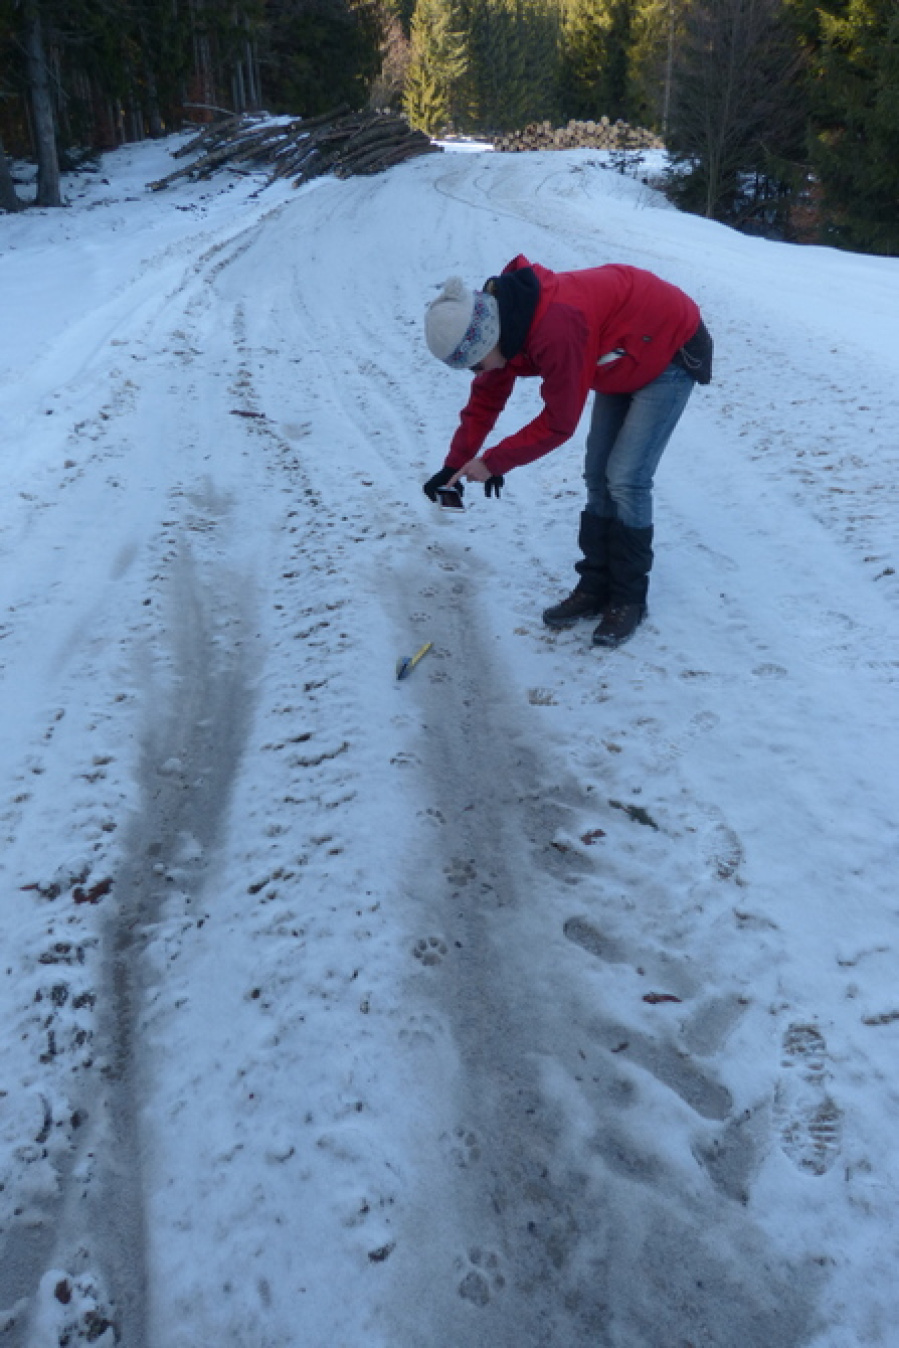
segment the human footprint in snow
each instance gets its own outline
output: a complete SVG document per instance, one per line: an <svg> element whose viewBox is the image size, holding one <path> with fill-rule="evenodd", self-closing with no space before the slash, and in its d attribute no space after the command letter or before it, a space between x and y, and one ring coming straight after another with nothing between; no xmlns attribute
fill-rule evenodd
<svg viewBox="0 0 899 1348"><path fill-rule="evenodd" d="M542 615L547 626L560 629L580 619L602 616L592 638L598 646L617 646L631 636L645 616L653 540L652 489L656 467L696 383L710 383L713 343L695 302L680 289L645 270L617 264L569 272L554 272L519 255L480 290L472 290L459 277L450 278L426 311L425 332L430 351L451 368L470 370L475 377L443 468L423 486L427 496L436 501L438 490L464 480L484 483L486 495L499 495L505 474L558 448L575 433L590 391L595 395L585 457L586 504L580 518L576 589ZM511 395L517 377L541 377L544 409L532 422L484 451L482 447Z"/></svg>

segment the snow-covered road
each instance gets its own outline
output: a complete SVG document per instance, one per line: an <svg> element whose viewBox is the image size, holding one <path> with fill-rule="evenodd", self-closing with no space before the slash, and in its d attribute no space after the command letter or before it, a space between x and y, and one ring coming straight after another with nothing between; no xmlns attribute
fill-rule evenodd
<svg viewBox="0 0 899 1348"><path fill-rule="evenodd" d="M145 197L141 186L165 171L162 146L113 154L70 211L0 219L0 412L5 430L0 535L0 924L4 1025L0 1095L0 1343L21 1348L120 1342L128 1348L813 1348L897 1344L896 1249L896 754L899 359L888 340L899 301L899 263L768 244L674 212L643 184L607 171L596 153L431 156L374 179L320 180L299 192L230 179ZM578 442L509 477L506 494L449 519L424 500L419 484L441 464L466 384L430 358L420 335L423 303L450 272L479 282L519 251L558 269L620 260L652 268L695 295L718 341L716 383L696 394L658 476L657 555L650 620L627 648L603 656L582 630L547 633L539 611L570 586L581 491ZM538 389L520 390L503 424L519 425L538 403ZM395 682L395 660L434 642L408 681Z"/></svg>

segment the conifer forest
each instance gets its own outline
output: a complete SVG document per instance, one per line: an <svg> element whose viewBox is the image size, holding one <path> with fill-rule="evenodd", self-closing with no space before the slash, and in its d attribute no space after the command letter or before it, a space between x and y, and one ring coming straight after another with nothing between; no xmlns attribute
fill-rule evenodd
<svg viewBox="0 0 899 1348"><path fill-rule="evenodd" d="M899 0L0 0L0 210L19 210L30 198L14 180L17 161L37 163L36 205L61 205L60 172L108 148L246 111L319 118L335 107L390 110L431 136L466 135L494 138L539 122L563 127L570 119L617 119L656 133L670 152L667 190L680 206L746 231L897 257L899 250Z"/></svg>

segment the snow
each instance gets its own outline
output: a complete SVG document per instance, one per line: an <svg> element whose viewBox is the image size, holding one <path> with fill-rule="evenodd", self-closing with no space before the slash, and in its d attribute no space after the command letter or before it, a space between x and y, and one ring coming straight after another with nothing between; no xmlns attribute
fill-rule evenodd
<svg viewBox="0 0 899 1348"><path fill-rule="evenodd" d="M119 1342L130 1348L576 1348L837 1348L899 1344L897 1108L897 497L899 485L899 262L755 240L673 210L649 185L610 171L597 151L486 155L464 145L373 177L264 188L252 175L145 191L170 165L172 142L123 148L67 183L69 209L0 217L0 390L4 490L0 504L0 1016L0 1338L24 1348ZM552 634L539 617L573 582L583 431L566 447L510 477L500 502L475 494L456 519L429 505L419 485L441 465L467 383L429 357L420 331L424 302L450 273L481 281L519 251L557 270L617 260L651 268L695 296L716 339L716 381L695 393L656 478L656 556L649 621L616 653L591 648L589 625ZM512 428L532 416L537 388L521 388L502 423ZM430 641L433 648L401 683L395 663Z"/></svg>

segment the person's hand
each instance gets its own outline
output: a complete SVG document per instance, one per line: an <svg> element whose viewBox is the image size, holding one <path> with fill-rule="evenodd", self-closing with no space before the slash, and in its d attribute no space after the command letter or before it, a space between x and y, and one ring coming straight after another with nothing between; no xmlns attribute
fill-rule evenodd
<svg viewBox="0 0 899 1348"><path fill-rule="evenodd" d="M463 478L468 481L485 483L493 477L491 471L483 460L479 458L474 458L456 471L447 485L453 486L457 485L459 480Z"/></svg>
<svg viewBox="0 0 899 1348"><path fill-rule="evenodd" d="M488 499L492 495L499 499L504 485L504 475L493 475L484 482L484 489L485 495Z"/></svg>
<svg viewBox="0 0 899 1348"><path fill-rule="evenodd" d="M423 491L432 502L436 503L438 498L437 495L438 489L448 485L454 474L454 469L450 467L444 467L423 484Z"/></svg>

